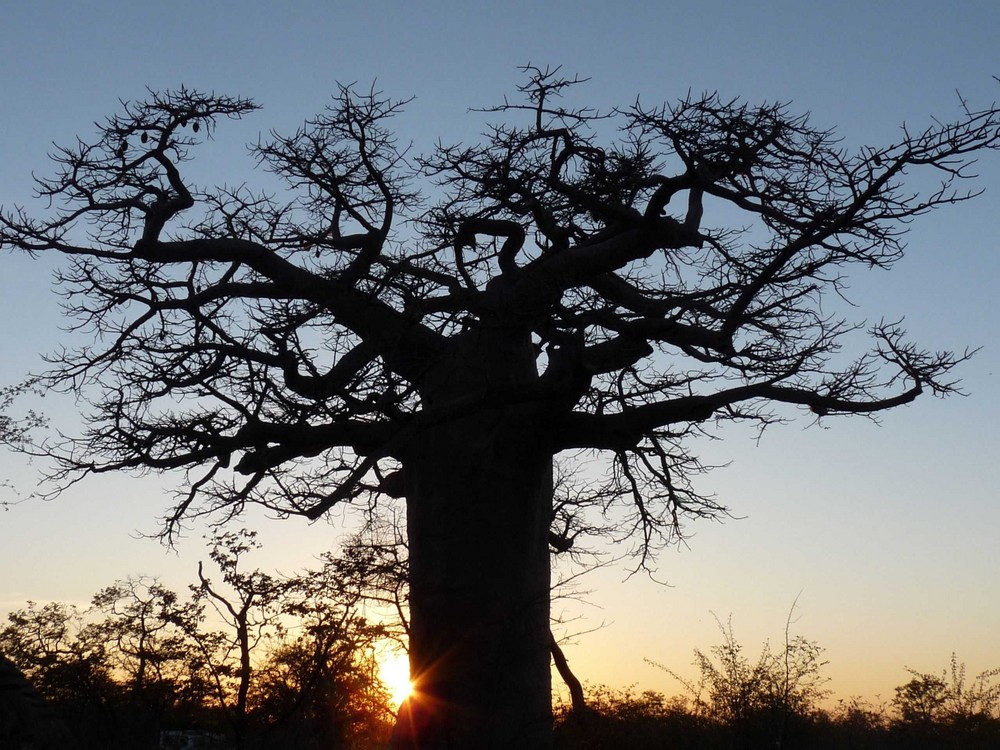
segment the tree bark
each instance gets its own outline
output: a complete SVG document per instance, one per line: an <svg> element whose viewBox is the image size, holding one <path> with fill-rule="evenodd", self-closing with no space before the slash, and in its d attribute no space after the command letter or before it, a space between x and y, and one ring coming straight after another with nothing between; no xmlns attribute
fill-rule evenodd
<svg viewBox="0 0 1000 750"><path fill-rule="evenodd" d="M530 408L509 406L483 411L428 429L411 447L403 463L407 494L411 600L410 665L416 692L401 710L393 740L395 748L549 748L552 728L549 658L549 571L548 534L551 510L552 458L536 439L538 424Z"/></svg>

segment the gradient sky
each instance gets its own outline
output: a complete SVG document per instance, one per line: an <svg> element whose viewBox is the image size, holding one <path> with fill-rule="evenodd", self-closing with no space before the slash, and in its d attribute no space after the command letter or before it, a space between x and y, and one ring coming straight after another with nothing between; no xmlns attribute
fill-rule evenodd
<svg viewBox="0 0 1000 750"><path fill-rule="evenodd" d="M793 112L810 111L815 125L836 127L848 146L894 141L904 120L913 130L958 115L958 91L975 107L1000 99L999 5L994 2L699 2L404 2L203 2L6 2L0 32L0 205L29 200L31 172L46 174L49 144L92 134L92 123L115 111L118 99L139 98L150 88L188 87L254 97L265 108L240 124L221 124L216 141L193 162L200 181L232 184L254 179L242 145L271 128L289 130L327 104L335 82L372 81L393 97L417 97L397 123L400 138L425 151L437 140L473 139L482 124L466 108L493 104L515 87L520 63L555 65L593 79L587 90L595 106L664 101L707 89L751 101L791 101ZM587 581L589 605L566 604L573 630L603 629L575 638L565 650L583 680L678 692L681 686L642 660L645 656L690 675L691 651L718 642L712 615L732 617L737 636L753 654L764 639L781 640L788 608L799 595L795 631L824 645L835 693L890 696L908 677L903 666L940 672L954 650L973 672L1000 665L1000 518L997 426L1000 421L997 283L1000 279L1000 154L985 154L979 169L983 197L914 222L907 257L892 271L855 275L851 297L867 320L906 318L910 335L929 348L984 347L960 373L970 396L942 401L928 397L884 417L881 427L863 419L830 421L826 430L800 421L769 431L759 445L737 429L701 454L709 463L733 462L702 481L743 520L692 525L689 546L662 554L658 576L666 586L618 569L600 571ZM26 502L0 515L0 615L30 599L86 602L96 590L127 574L160 574L178 589L191 580L202 546L197 525L173 553L135 533L155 531L170 480L112 477L73 488L53 503ZM60 318L46 262L0 256L1 384L15 382L58 343ZM341 533L337 525L270 520L255 512L247 521L260 530L268 552L256 562L288 571L307 565ZM35 469L14 456L0 454L0 474L30 493ZM56 425L73 425L71 401L43 401Z"/></svg>

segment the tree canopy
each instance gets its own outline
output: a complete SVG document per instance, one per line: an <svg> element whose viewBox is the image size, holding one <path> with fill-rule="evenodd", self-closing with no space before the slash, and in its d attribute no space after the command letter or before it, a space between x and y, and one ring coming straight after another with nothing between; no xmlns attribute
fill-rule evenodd
<svg viewBox="0 0 1000 750"><path fill-rule="evenodd" d="M832 134L779 102L754 105L709 94L603 112L571 104L585 80L528 65L517 97L483 111L490 124L477 144L443 144L419 154L396 139L391 120L407 105L372 88L340 86L328 108L291 134L271 133L250 147L252 159L283 182L283 190L194 186L184 165L225 120L246 117L258 107L247 99L180 89L128 103L98 127L97 137L55 150L56 174L38 181L38 193L53 209L39 217L20 207L0 213L0 247L67 256L60 280L84 345L56 354L44 384L81 391L91 406L84 435L43 449L60 460L60 479L117 470L189 471L167 523L168 532L191 512L237 512L248 503L315 519L342 502L407 497L413 642L434 645L410 655L417 672L440 662L438 651L462 633L486 633L470 612L511 630L496 656L530 640L537 668L549 640L540 633L549 608L533 605L549 584L545 544L566 545L575 534L539 535L552 521L551 458L562 451L594 450L609 457L608 484L596 494L601 508L620 507L617 539L632 538L639 562L676 535L685 516L716 516L725 510L691 483L702 467L688 439L732 421L769 425L791 404L816 416L872 414L957 388L950 372L969 352L928 351L908 340L900 322L865 323L832 313L823 301L840 292L851 269L887 268L901 256L911 219L976 194L963 186L978 151L1000 147L1000 110L963 105L957 119L903 132L895 143L850 150ZM530 611L532 638L515 636L500 612ZM495 689L514 692L519 681L547 682L539 669ZM468 674L448 688L447 700L465 700ZM487 637L455 662L467 666ZM865 330L870 343L859 349L854 339Z"/></svg>
<svg viewBox="0 0 1000 750"><path fill-rule="evenodd" d="M838 291L849 266L887 267L900 257L908 221L938 206L971 198L960 186L977 150L997 147L997 112L965 109L958 121L904 134L898 143L846 152L834 135L778 103L755 106L709 94L659 106L634 105L605 114L561 105L561 97L583 81L528 66L521 99L486 110L496 118L478 145L439 145L422 157L400 147L389 122L407 102L343 85L328 108L291 135L272 134L249 148L259 164L284 180L289 191L273 196L244 186L204 188L187 183L182 165L222 121L256 111L253 101L180 89L130 103L99 127L98 139L56 149L57 174L38 180L38 194L55 205L55 213L39 220L20 207L3 213L0 238L5 247L70 256L61 278L77 327L94 335L90 344L58 354L49 382L93 394L90 430L60 453L68 472L200 467L170 520L177 522L199 494L215 507L253 502L315 518L340 501L390 486L383 473L422 426L499 403L534 403L544 416L546 451L593 447L614 454L618 490L636 504L636 528L649 540L680 513L719 510L686 483L698 463L683 447L683 437L714 420L773 421L772 402L797 404L818 415L870 413L907 403L923 391L952 392L947 373L964 355L926 352L907 342L898 323L873 325L871 351L842 367L835 355L857 324L823 312L823 295ZM523 330L534 346L530 371L513 376L492 370L471 388L448 389L451 364L471 330ZM903 178L919 169L934 173L941 182L926 195L905 188ZM712 225L735 210L743 229ZM614 127L618 134L609 144L597 138Z"/></svg>

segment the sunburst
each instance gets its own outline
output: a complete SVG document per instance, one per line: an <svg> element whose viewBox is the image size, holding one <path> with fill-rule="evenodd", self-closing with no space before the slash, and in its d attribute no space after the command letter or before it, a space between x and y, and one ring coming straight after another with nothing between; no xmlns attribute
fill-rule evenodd
<svg viewBox="0 0 1000 750"><path fill-rule="evenodd" d="M389 691L393 706L400 706L411 693L413 687L409 677L409 664L408 657L405 653L389 652L379 659L379 678Z"/></svg>

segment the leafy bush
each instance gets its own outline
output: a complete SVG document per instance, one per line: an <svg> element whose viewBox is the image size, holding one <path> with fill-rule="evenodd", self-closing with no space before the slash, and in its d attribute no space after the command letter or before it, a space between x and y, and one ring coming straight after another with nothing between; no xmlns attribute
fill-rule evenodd
<svg viewBox="0 0 1000 750"><path fill-rule="evenodd" d="M1000 684L996 683L1000 670L996 668L980 672L971 681L967 679L965 664L958 661L953 652L949 666L939 675L919 672L907 667L912 679L896 688L893 706L897 713L894 724L898 734L905 736L914 744L952 748L1000 748Z"/></svg>
<svg viewBox="0 0 1000 750"><path fill-rule="evenodd" d="M785 629L785 642L780 651L773 650L769 642L765 642L757 658L750 659L735 636L730 618L725 625L715 618L723 640L706 654L697 648L694 653L699 676L697 680L689 680L663 665L647 660L677 679L684 687L694 713L725 728L732 747L746 748L757 747L782 748L789 747L794 738L806 736L818 702L829 693L824 686L828 680L821 675L823 649L815 642L790 633L791 611Z"/></svg>

